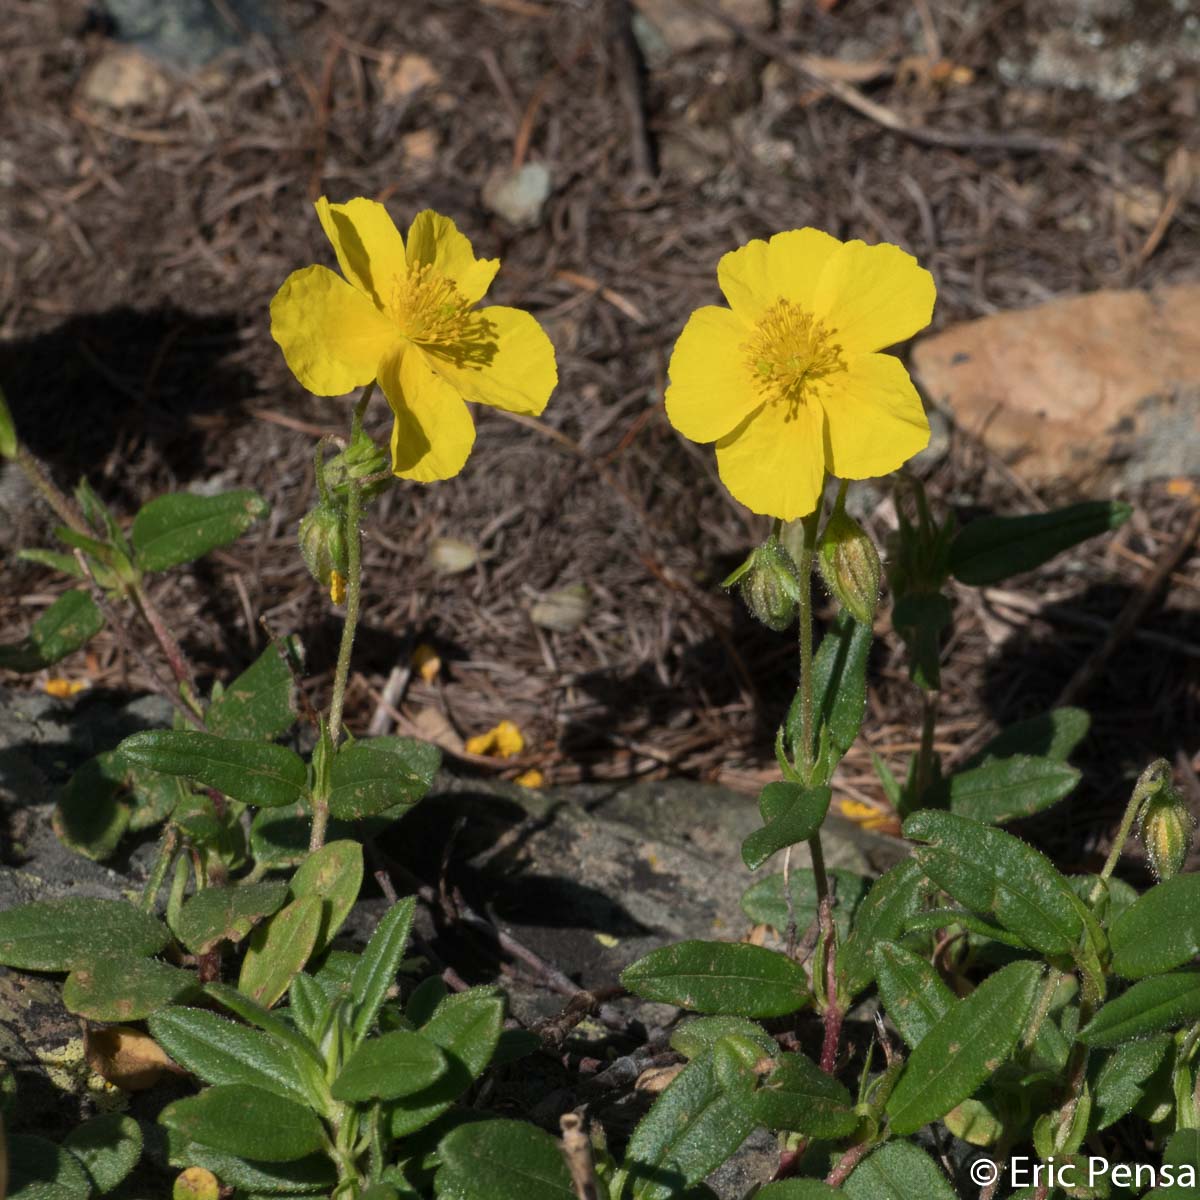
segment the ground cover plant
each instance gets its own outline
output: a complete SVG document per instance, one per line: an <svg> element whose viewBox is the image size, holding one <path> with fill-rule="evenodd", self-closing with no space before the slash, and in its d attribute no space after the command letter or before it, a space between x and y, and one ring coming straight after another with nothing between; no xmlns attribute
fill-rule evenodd
<svg viewBox="0 0 1200 1200"><path fill-rule="evenodd" d="M534 1054L537 1042L507 1023L502 989L466 986L451 966L438 970L410 942L421 892L403 897L376 845L377 833L427 796L440 762L435 748L407 738L354 738L344 726L345 697L363 597L361 526L384 488L452 479L466 466L475 436L471 403L536 417L557 380L552 343L529 313L482 302L499 262L479 259L449 218L424 210L401 236L382 204L362 198L315 206L341 272L313 265L287 277L271 306L272 333L295 377L319 396L359 390L344 438L319 440L313 456L318 502L298 528L298 547L315 582L345 614L331 696L322 712L297 711L302 646L281 636L230 686L205 691L144 581L230 543L266 513L255 493L174 494L147 503L126 530L87 483L63 495L3 415L0 452L23 468L59 518L58 549L24 551L79 581L0 660L12 671L42 671L107 627L166 666L175 726L133 734L85 764L56 808L56 832L78 853L103 860L131 833L159 829L158 853L138 898L41 901L0 912L0 964L63 976L64 1004L82 1019L142 1033L199 1086L164 1103L152 1128L113 1113L84 1124L61 1145L24 1133L7 1141L9 1195L91 1196L116 1192L144 1154L178 1171L176 1195L662 1200L713 1195L705 1181L759 1128L778 1135L777 1166L751 1193L765 1200L956 1195L964 1184L1029 1196L1193 1195L1200 1134L1198 1099L1200 877L1183 872L1192 820L1164 762L1146 763L1103 869L1072 876L1002 826L1061 802L1079 781L1069 757L1088 729L1087 713L1068 706L1007 728L952 771L944 769L933 739L943 653L956 617L949 585L991 586L1122 525L1131 510L1108 500L954 525L902 469L930 436L923 406L899 359L883 352L928 324L935 300L933 278L906 252L801 228L731 250L716 267L726 305L698 309L671 353L666 415L686 439L714 446L719 474L732 495L772 523L768 537L728 579L758 622L781 634L797 629L797 688L775 739L779 776L757 798L762 824L740 846L751 871L780 855L781 870L746 891L744 913L775 932L774 943L694 940L660 947L627 967L619 983L627 994L687 1011L669 1039L682 1064L623 1144L577 1112L558 1113L559 1130L488 1113L492 1074ZM839 763L860 733L884 559L845 504L857 481L893 474L900 526L885 555L892 614L925 719L904 778L876 764L912 854L875 881L826 869L822 837ZM368 864L390 905L360 950L334 943L360 895ZM1157 881L1140 893L1113 875L1126 841L1142 839ZM1150 1174L1094 1170L1107 1138L1131 1149ZM363 416L382 397L394 419L388 447L366 436ZM817 642L812 603L818 584L835 598L839 615ZM962 1180L946 1173L952 1145L979 1150Z"/></svg>

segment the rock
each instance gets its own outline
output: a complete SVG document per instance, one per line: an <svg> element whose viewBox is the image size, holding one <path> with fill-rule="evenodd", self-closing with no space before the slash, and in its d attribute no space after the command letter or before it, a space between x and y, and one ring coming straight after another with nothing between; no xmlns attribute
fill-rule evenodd
<svg viewBox="0 0 1200 1200"><path fill-rule="evenodd" d="M489 175L482 188L482 201L487 208L518 228L537 225L541 218L542 210L551 190L551 176L548 168L542 163L527 163L515 170L503 167L495 168Z"/></svg>
<svg viewBox="0 0 1200 1200"><path fill-rule="evenodd" d="M913 350L912 363L929 399L948 408L959 426L979 436L1025 478L1037 482L1063 480L1080 485L1127 483L1200 472L1200 284L1188 283L1152 290L1107 290L964 323L920 340Z"/></svg>
<svg viewBox="0 0 1200 1200"><path fill-rule="evenodd" d="M648 63L658 66L673 53L686 53L706 44L728 44L734 41L734 32L721 21L707 16L699 16L694 6L683 0L633 0L636 11L633 26L640 48ZM761 29L769 28L772 18L771 0L718 0L718 7L729 17L746 26Z"/></svg>
<svg viewBox="0 0 1200 1200"><path fill-rule="evenodd" d="M82 99L88 103L101 105L117 111L160 107L170 96L171 84L163 70L139 50L129 47L113 47L106 51L85 76L81 89Z"/></svg>
<svg viewBox="0 0 1200 1200"><path fill-rule="evenodd" d="M424 88L439 83L441 76L428 58L417 53L408 53L398 56L390 53L379 63L377 72L383 100L387 103L403 102Z"/></svg>
<svg viewBox="0 0 1200 1200"><path fill-rule="evenodd" d="M182 66L198 66L210 62L223 52L243 44L247 34L271 35L275 25L267 0L225 0L220 6L208 0L104 0L104 6L114 21L119 39L163 60Z"/></svg>

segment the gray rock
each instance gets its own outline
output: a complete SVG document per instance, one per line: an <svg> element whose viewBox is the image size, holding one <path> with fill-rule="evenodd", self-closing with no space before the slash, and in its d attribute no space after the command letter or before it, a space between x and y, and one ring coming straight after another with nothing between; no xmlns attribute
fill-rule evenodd
<svg viewBox="0 0 1200 1200"><path fill-rule="evenodd" d="M271 34L276 25L268 0L226 0L225 5L219 6L207 0L104 0L104 5L116 26L119 38L162 60L186 67L199 66L209 62L225 51L243 44L247 34ZM222 14L223 7L230 16Z"/></svg>

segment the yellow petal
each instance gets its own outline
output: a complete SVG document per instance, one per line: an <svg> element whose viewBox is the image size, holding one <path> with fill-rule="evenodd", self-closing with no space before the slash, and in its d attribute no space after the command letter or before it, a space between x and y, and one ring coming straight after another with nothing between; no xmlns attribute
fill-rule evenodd
<svg viewBox="0 0 1200 1200"><path fill-rule="evenodd" d="M757 238L722 257L717 268L719 285L731 307L748 321L755 321L764 310L783 298L811 312L818 283L826 264L842 243L827 233L810 227L775 234L768 242Z"/></svg>
<svg viewBox="0 0 1200 1200"><path fill-rule="evenodd" d="M397 343L400 335L367 298L326 267L314 266L291 273L277 292L270 305L272 336L281 348L292 372L309 391L322 396L343 395L375 379L380 361Z"/></svg>
<svg viewBox="0 0 1200 1200"><path fill-rule="evenodd" d="M409 229L407 241L407 260L410 266L432 264L444 275L455 283L459 291L470 305L476 303L484 296L500 265L498 259L476 259L469 240L459 231L452 220L431 210L424 210L415 217Z"/></svg>
<svg viewBox="0 0 1200 1200"><path fill-rule="evenodd" d="M734 497L754 512L791 521L813 512L823 489L826 468L822 410L817 403L800 403L793 407L785 403L768 403L716 444L719 477Z"/></svg>
<svg viewBox="0 0 1200 1200"><path fill-rule="evenodd" d="M875 351L909 338L930 322L937 292L931 275L910 255L892 244L867 245L859 240L842 245L827 262L816 291L813 311L831 329L835 341L852 354Z"/></svg>
<svg viewBox="0 0 1200 1200"><path fill-rule="evenodd" d="M403 239L383 204L359 196L343 204L332 204L322 196L315 205L320 222L333 247L340 267L347 280L381 307L388 297L394 277L405 275L407 266Z"/></svg>
<svg viewBox="0 0 1200 1200"><path fill-rule="evenodd" d="M830 471L842 479L862 479L888 474L927 446L930 434L929 425L920 399L902 363L891 354L864 354L850 357L846 371L827 376L820 394L826 417Z"/></svg>
<svg viewBox="0 0 1200 1200"><path fill-rule="evenodd" d="M677 341L669 365L670 384L665 395L667 417L671 424L684 436L696 442L712 442L728 433L758 407L762 400L747 369L744 345L752 332L738 315L726 308L707 306L696 310L689 319Z"/></svg>
<svg viewBox="0 0 1200 1200"><path fill-rule="evenodd" d="M469 456L475 437L474 423L462 399L453 388L432 372L422 352L414 347L389 356L381 366L379 380L394 415L391 449L393 474L424 483L449 478L459 473Z"/></svg>
<svg viewBox="0 0 1200 1200"><path fill-rule="evenodd" d="M471 343L446 349L433 345L424 347L434 370L468 401L490 405L510 411L538 415L543 411L557 381L554 347L536 319L523 310L499 306L489 306L475 312Z"/></svg>
<svg viewBox="0 0 1200 1200"><path fill-rule="evenodd" d="M464 748L468 753L503 758L515 757L525 747L524 739L519 727L509 720L503 720L484 734L477 735L467 740Z"/></svg>

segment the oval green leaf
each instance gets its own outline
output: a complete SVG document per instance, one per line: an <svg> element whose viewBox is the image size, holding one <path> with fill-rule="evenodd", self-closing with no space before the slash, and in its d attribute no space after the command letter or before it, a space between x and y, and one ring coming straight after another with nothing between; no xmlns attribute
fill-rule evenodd
<svg viewBox="0 0 1200 1200"><path fill-rule="evenodd" d="M893 942L880 942L875 947L876 978L885 1011L908 1046L914 1049L956 1003L956 997L928 960Z"/></svg>
<svg viewBox="0 0 1200 1200"><path fill-rule="evenodd" d="M878 942L895 940L906 931L913 917L920 911L927 886L922 873L915 860L909 858L888 871L873 884L854 914L851 934L838 955L838 970L843 984L852 997L871 984L875 971L874 947Z"/></svg>
<svg viewBox="0 0 1200 1200"><path fill-rule="evenodd" d="M131 536L139 567L146 571L159 571L197 559L212 550L233 542L257 520L270 512L268 503L251 490L238 490L210 496L187 493L177 493L160 496L143 506L134 519Z"/></svg>
<svg viewBox="0 0 1200 1200"><path fill-rule="evenodd" d="M412 739L382 737L357 742L340 750L332 762L329 807L332 815L341 819L354 820L378 814L396 806L415 804L427 794L440 764L440 753L436 747Z"/></svg>
<svg viewBox="0 0 1200 1200"><path fill-rule="evenodd" d="M324 1140L321 1122L310 1109L259 1087L242 1084L229 1084L207 1088L198 1095L173 1102L160 1112L158 1121L189 1140L238 1157L265 1162L287 1162L300 1159L322 1148Z"/></svg>
<svg viewBox="0 0 1200 1200"><path fill-rule="evenodd" d="M317 896L323 903L322 920L313 954L319 954L338 932L356 902L363 878L363 849L357 841L341 840L326 843L324 847L308 856L293 876L289 886L292 897Z"/></svg>
<svg viewBox="0 0 1200 1200"><path fill-rule="evenodd" d="M179 1002L198 990L199 984L194 974L155 960L130 954L118 954L75 969L67 978L63 987L63 1003L70 1012L91 1020L109 1022L125 1022L142 1019L168 1004Z"/></svg>
<svg viewBox="0 0 1200 1200"><path fill-rule="evenodd" d="M1077 949L1084 934L1084 923L1068 883L1043 855L1015 837L999 829L959 815L940 811L921 811L905 821L904 836L929 845L918 847L913 856L924 874L966 908L977 913L993 916L1000 925L1016 934L1030 946L1048 955L1070 955Z"/></svg>
<svg viewBox="0 0 1200 1200"><path fill-rule="evenodd" d="M141 1128L135 1119L127 1115L113 1112L95 1117L70 1131L64 1139L63 1146L74 1154L82 1163L97 1191L104 1194L113 1190L129 1175L141 1157L143 1142Z"/></svg>
<svg viewBox="0 0 1200 1200"><path fill-rule="evenodd" d="M955 1004L932 1028L913 1051L887 1105L892 1132L901 1136L913 1133L926 1124L940 1118L972 1094L1009 1058L1016 1046L1033 1005L1043 972L1040 964L1023 960L1010 964L985 980L971 995Z"/></svg>
<svg viewBox="0 0 1200 1200"><path fill-rule="evenodd" d="M759 805L766 826L751 833L742 843L742 857L749 870L756 870L777 851L810 839L821 826L829 807L831 792L828 787L808 788L789 782L778 782L767 785L760 796Z"/></svg>
<svg viewBox="0 0 1200 1200"><path fill-rule="evenodd" d="M464 1124L448 1133L438 1145L441 1164L435 1179L435 1191L440 1200L576 1200L576 1194L558 1140L530 1123L513 1120L493 1120Z"/></svg>
<svg viewBox="0 0 1200 1200"><path fill-rule="evenodd" d="M387 993L394 981L410 935L415 913L416 897L408 897L392 906L381 920L356 964L351 981L351 993L356 1005L354 1020L354 1032L357 1039L364 1037L374 1022Z"/></svg>
<svg viewBox="0 0 1200 1200"><path fill-rule="evenodd" d="M64 593L34 622L27 637L18 643L0 646L0 668L22 673L34 673L52 665L84 645L103 627L104 618L87 591L76 589Z"/></svg>
<svg viewBox="0 0 1200 1200"><path fill-rule="evenodd" d="M1013 517L985 517L966 524L951 542L949 561L951 573L961 582L970 586L988 586L1037 567L1064 551L1095 536L1119 528L1132 514L1132 506L1118 501L1090 501L1047 512Z"/></svg>
<svg viewBox="0 0 1200 1200"><path fill-rule="evenodd" d="M1110 1046L1170 1029L1176 1029L1200 1019L1200 973L1179 973L1147 978L1135 984L1121 995L1105 1004L1078 1034L1079 1040L1088 1046Z"/></svg>
<svg viewBox="0 0 1200 1200"><path fill-rule="evenodd" d="M250 939L239 977L238 990L256 1002L269 1009L287 990L293 978L312 957L325 919L325 903L318 895L306 895L293 901L278 911L254 932Z"/></svg>
<svg viewBox="0 0 1200 1200"><path fill-rule="evenodd" d="M945 1175L925 1152L911 1142L897 1140L888 1142L871 1152L853 1171L842 1186L842 1191L854 1200L924 1200L957 1200L956 1193Z"/></svg>
<svg viewBox="0 0 1200 1200"><path fill-rule="evenodd" d="M803 1053L782 1054L776 1067L750 1099L750 1108L757 1121L774 1131L789 1131L822 1140L846 1137L854 1131L859 1121L851 1095L840 1082L823 1072Z"/></svg>
<svg viewBox="0 0 1200 1200"><path fill-rule="evenodd" d="M1026 756L1015 756L994 760L956 774L945 781L944 788L951 811L959 815L992 824L1000 824L1039 812L1057 803L1072 792L1080 779L1080 771L1066 764L1049 758Z"/></svg>
<svg viewBox="0 0 1200 1200"><path fill-rule="evenodd" d="M96 861L102 861L111 856L131 822L131 806L120 798L127 772L125 761L115 752L107 752L85 762L73 775L61 793L52 818L54 832L61 842L72 850Z"/></svg>
<svg viewBox="0 0 1200 1200"><path fill-rule="evenodd" d="M1021 755L1047 758L1064 763L1089 732L1091 720L1086 710L1074 707L1062 707L1015 723L1005 728L982 748L963 763L963 769L970 769L990 760L999 760Z"/></svg>
<svg viewBox="0 0 1200 1200"><path fill-rule="evenodd" d="M27 1135L9 1135L7 1149L7 1196L14 1200L85 1200L94 1194L92 1184L80 1160L68 1150L40 1137Z"/></svg>
<svg viewBox="0 0 1200 1200"><path fill-rule="evenodd" d="M36 902L0 912L0 963L23 970L68 971L123 953L148 957L158 953L167 945L170 935L162 922L125 901L98 899L70 898Z"/></svg>
<svg viewBox="0 0 1200 1200"><path fill-rule="evenodd" d="M806 977L802 967L781 953L745 943L687 941L657 949L625 969L621 976L622 985L642 998L676 1005L699 1012L761 1018L788 1015L804 1007L809 998Z"/></svg>
<svg viewBox="0 0 1200 1200"><path fill-rule="evenodd" d="M193 953L204 954L223 941L240 942L262 920L278 910L287 898L287 885L279 881L205 888L188 899L183 905L174 931L181 942Z"/></svg>
<svg viewBox="0 0 1200 1200"><path fill-rule="evenodd" d="M221 792L232 798L257 807L278 807L299 802L306 793L307 769L302 759L285 747L254 741L219 737L198 731L166 730L139 733L125 739L118 748L129 762L164 774L184 777Z"/></svg>
<svg viewBox="0 0 1200 1200"><path fill-rule="evenodd" d="M368 1040L349 1058L333 1083L332 1090L335 1099L346 1101L364 1101L376 1099L393 1099L414 1094L427 1088L446 1073L448 1066L447 1057L436 1043L418 1033L399 1030Z"/></svg>
<svg viewBox="0 0 1200 1200"><path fill-rule="evenodd" d="M767 924L782 933L786 931L789 918L782 873L776 873L759 880L744 892L741 899L742 910L750 920L758 924ZM827 872L834 898L834 915L841 942L849 936L852 918L868 889L869 881L864 877L845 870L833 869ZM793 868L788 876L797 931L802 935L817 917L818 900L815 876L810 868Z"/></svg>
<svg viewBox="0 0 1200 1200"><path fill-rule="evenodd" d="M223 737L269 740L289 730L296 717L296 687L287 657L299 664L304 655L298 638L292 637L281 644L268 646L254 663L238 676L208 708L205 720L210 733Z"/></svg>
<svg viewBox="0 0 1200 1200"><path fill-rule="evenodd" d="M1200 874L1185 874L1155 885L1115 920L1111 929L1112 970L1117 974L1132 979L1168 972L1189 962L1200 953Z"/></svg>

